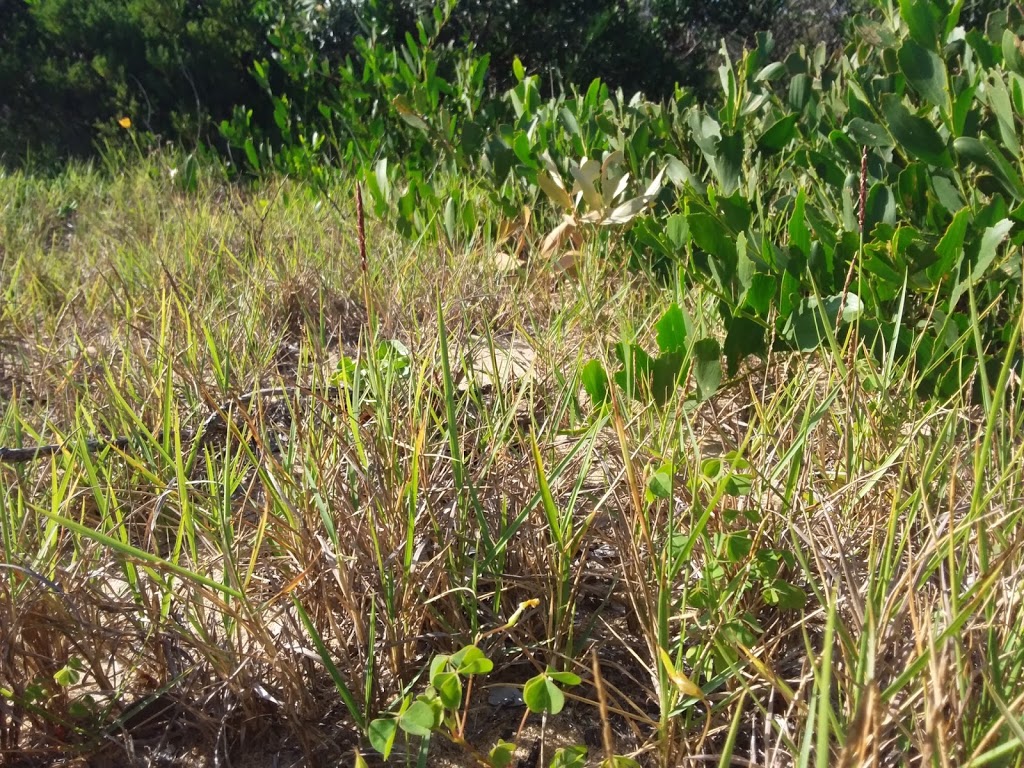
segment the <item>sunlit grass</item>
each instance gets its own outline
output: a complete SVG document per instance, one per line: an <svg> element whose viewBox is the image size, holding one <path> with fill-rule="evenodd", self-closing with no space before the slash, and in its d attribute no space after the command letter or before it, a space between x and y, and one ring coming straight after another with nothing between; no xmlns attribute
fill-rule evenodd
<svg viewBox="0 0 1024 768"><path fill-rule="evenodd" d="M611 408L597 409L583 395L578 372L593 357L614 371L613 342L653 345L655 321L678 299L707 333L715 332L713 299L619 270L614 237L594 238L571 278L534 259L515 272L495 267L497 218L456 244L439 235L407 242L381 221L368 220L369 285L362 284L352 187L339 183L329 203L288 180L229 187L210 175L190 194L175 183L173 155L155 155L114 176L81 166L49 181L16 174L1 179L0 446L65 445L51 457L1 466L3 566L0 576L0 746L6 755L137 754L156 730L182 751L198 741L209 755L296 754L311 762L375 761L361 728L423 685L431 658L476 642L495 663L494 680L516 686L548 667L581 675L565 713L546 719L491 707L481 679L465 735L477 752L433 742L430 760L463 765L502 738L586 743L592 757L627 753L644 765L860 765L865 764L1020 765L1023 655L1020 603L1021 394L1011 366L1003 366L987 406L960 396L941 402L917 399L909 362L873 360L860 348L751 362L706 402L696 402L690 381L662 410L617 396ZM86 450L85 438L127 436L127 446ZM421 746L412 738L391 759L414 762ZM603 706L598 703L592 655L600 666Z"/></svg>

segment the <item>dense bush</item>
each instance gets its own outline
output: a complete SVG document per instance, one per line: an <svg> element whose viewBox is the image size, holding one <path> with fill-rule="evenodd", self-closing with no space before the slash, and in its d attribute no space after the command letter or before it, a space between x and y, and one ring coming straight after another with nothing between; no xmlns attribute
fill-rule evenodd
<svg viewBox="0 0 1024 768"><path fill-rule="evenodd" d="M250 74L252 62L273 52L265 31L270 23L290 14L296 24L302 22L299 13L273 0L256 3L235 0L171 3L158 0L18 0L0 5L0 100L0 151L9 163L29 152L59 155L80 155L92 151L95 140L116 129L116 118L129 114L138 128L186 145L216 139L215 122L229 115L234 104L257 101L261 92Z"/></svg>
<svg viewBox="0 0 1024 768"><path fill-rule="evenodd" d="M434 3L417 0L370 0L364 3L316 3L305 0L217 0L170 3L163 0L13 0L0 5L0 153L9 165L29 152L54 157L86 154L115 129L118 117L130 115L138 129L186 146L219 141L216 126L241 105L253 110L250 123L271 142L276 133L273 111L261 94L268 84L251 76L254 62L301 58L313 68L308 73L268 68L269 86L276 95L301 102L316 91L307 80L325 71L333 73L349 59L356 70L369 65L357 37L388 47L401 47L421 16L430 16ZM787 29L807 28L810 35L836 35L847 9L828 0L735 0L711 5L689 0L577 0L555 4L525 0L505 3L467 0L454 5L435 42L439 48L470 49L490 55L486 86L493 90L512 86L511 63L517 55L529 71L540 74L539 89L550 96L569 83L587 83L596 77L631 94L639 89L654 97L670 95L676 83L703 88L714 68L710 65L722 37L732 40L734 50L753 41L753 33L785 17ZM329 76L323 87L344 85ZM802 21L813 16L818 22L810 27ZM799 42L788 34L786 45Z"/></svg>

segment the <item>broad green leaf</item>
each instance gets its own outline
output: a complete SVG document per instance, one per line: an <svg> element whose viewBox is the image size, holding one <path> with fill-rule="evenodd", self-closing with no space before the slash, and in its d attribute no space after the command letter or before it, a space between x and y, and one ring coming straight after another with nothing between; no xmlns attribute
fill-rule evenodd
<svg viewBox="0 0 1024 768"><path fill-rule="evenodd" d="M739 187L744 149L744 140L742 134L725 134L719 142L715 165L717 177L721 185L723 194L730 195Z"/></svg>
<svg viewBox="0 0 1024 768"><path fill-rule="evenodd" d="M439 673L433 677L431 683L436 691L439 699L444 707L449 710L457 710L461 707L463 690L459 675L455 672L449 671Z"/></svg>
<svg viewBox="0 0 1024 768"><path fill-rule="evenodd" d="M798 118L798 114L790 114L779 119L762 132L761 136L757 140L757 146L764 152L770 154L780 151L790 143L797 134L796 124Z"/></svg>
<svg viewBox="0 0 1024 768"><path fill-rule="evenodd" d="M580 745L557 749L548 768L585 768L586 764L587 747Z"/></svg>
<svg viewBox="0 0 1024 768"><path fill-rule="evenodd" d="M953 101L952 119L953 123L953 132L955 136L960 136L964 133L966 126L967 118L976 104L975 97L977 89L977 85L971 84L965 86L957 93Z"/></svg>
<svg viewBox="0 0 1024 768"><path fill-rule="evenodd" d="M789 223L788 230L791 247L797 247L805 257L809 255L811 243L810 231L805 220L804 211L806 200L806 192L802 187L798 193L794 205L794 210Z"/></svg>
<svg viewBox="0 0 1024 768"><path fill-rule="evenodd" d="M788 94L788 104L795 112L802 112L807 104L810 98L812 83L810 76L806 73L798 73L791 78Z"/></svg>
<svg viewBox="0 0 1024 768"><path fill-rule="evenodd" d="M863 311L863 306L857 294L847 293L845 306L841 295L829 296L820 306L817 297L812 296L802 300L796 311L789 317L782 335L794 344L798 350L806 352L817 349L824 344L830 331L834 329L842 306L842 318L845 323L849 323L856 319ZM822 323L828 323L827 329Z"/></svg>
<svg viewBox="0 0 1024 768"><path fill-rule="evenodd" d="M651 393L656 405L663 406L671 399L677 389L684 372L685 354L681 351L674 351L662 354L653 361L651 369Z"/></svg>
<svg viewBox="0 0 1024 768"><path fill-rule="evenodd" d="M369 726L367 734L371 746L387 760L389 757L393 747L398 728L398 721L393 718L380 718L372 721Z"/></svg>
<svg viewBox="0 0 1024 768"><path fill-rule="evenodd" d="M939 45L939 25L937 17L937 6L930 0L899 0L900 14L906 24L912 38L921 45L931 50L937 50Z"/></svg>
<svg viewBox="0 0 1024 768"><path fill-rule="evenodd" d="M931 122L909 112L898 97L892 94L885 94L882 99L882 108L889 124L889 130L900 146L912 155L933 165L943 167L952 167L952 160L945 141Z"/></svg>
<svg viewBox="0 0 1024 768"><path fill-rule="evenodd" d="M548 670L548 675L551 679L563 685L572 686L577 686L583 681L579 676L574 673L566 671L552 671Z"/></svg>
<svg viewBox="0 0 1024 768"><path fill-rule="evenodd" d="M547 673L543 673L530 679L524 687L523 694L524 701L531 712L538 713L545 712L552 715L558 714L564 707L565 701L564 694L550 678Z"/></svg>
<svg viewBox="0 0 1024 768"><path fill-rule="evenodd" d="M892 139L884 129L876 123L867 121L858 117L851 120L846 126L845 131L857 144L870 147L890 147L894 145ZM859 165L859 157L855 157L858 165Z"/></svg>
<svg viewBox="0 0 1024 768"><path fill-rule="evenodd" d="M887 186L879 182L871 186L868 192L865 208L864 219L865 234L871 234L879 223L894 225L896 218L896 203L895 198Z"/></svg>
<svg viewBox="0 0 1024 768"><path fill-rule="evenodd" d="M661 318L655 324L657 345L661 352L685 351L688 332L685 315L677 303L673 303L663 314Z"/></svg>
<svg viewBox="0 0 1024 768"><path fill-rule="evenodd" d="M728 371L730 376L735 374L743 360L749 355L763 356L767 351L765 339L765 326L741 315L731 320L724 344L724 353L726 357Z"/></svg>
<svg viewBox="0 0 1024 768"><path fill-rule="evenodd" d="M709 214L701 213L693 213L686 216L691 236L696 245L711 256L724 260L728 265L734 265L737 257L734 237L717 218Z"/></svg>
<svg viewBox="0 0 1024 768"><path fill-rule="evenodd" d="M971 217L971 211L967 208L961 208L954 216L942 238L935 248L938 258L936 262L929 266L926 272L933 285L937 284L944 278L953 274L963 257L964 249L964 243Z"/></svg>
<svg viewBox="0 0 1024 768"><path fill-rule="evenodd" d="M491 750L488 756L491 764L496 768L505 768L513 761L516 748L515 744L499 739L497 744Z"/></svg>
<svg viewBox="0 0 1024 768"><path fill-rule="evenodd" d="M517 82L522 82L525 77L525 70L523 64L518 56L514 56L512 66L514 76Z"/></svg>
<svg viewBox="0 0 1024 768"><path fill-rule="evenodd" d="M665 232L673 246L677 249L682 249L690 239L689 227L686 216L680 213L676 213L669 216L666 223Z"/></svg>
<svg viewBox="0 0 1024 768"><path fill-rule="evenodd" d="M522 164L528 168L535 169L537 164L532 155L532 147L530 139L526 132L518 132L514 138L512 144L512 149Z"/></svg>
<svg viewBox="0 0 1024 768"><path fill-rule="evenodd" d="M1009 29L1004 29L1001 42L1004 66L1011 71L1019 75L1024 75L1024 43Z"/></svg>
<svg viewBox="0 0 1024 768"><path fill-rule="evenodd" d="M736 272L739 285L745 290L749 287L752 279L757 270L757 265L754 261L748 254L746 233L740 232L736 240L737 259Z"/></svg>
<svg viewBox="0 0 1024 768"><path fill-rule="evenodd" d="M975 283L982 279L995 259L999 246L1008 236L1014 224L1008 219L1002 219L994 225L986 229L982 237L977 260L972 269L970 277L971 282Z"/></svg>
<svg viewBox="0 0 1024 768"><path fill-rule="evenodd" d="M944 111L948 110L947 81L947 71L944 63L937 53L922 46L913 39L907 39L900 48L898 56L900 67L907 79L918 93L929 102Z"/></svg>
<svg viewBox="0 0 1024 768"><path fill-rule="evenodd" d="M785 74L786 70L785 64L781 62L774 62L765 66L756 73L754 77L755 82L773 81L779 78Z"/></svg>
<svg viewBox="0 0 1024 768"><path fill-rule="evenodd" d="M602 362L595 360L590 360L583 368L581 372L581 382L592 403L597 407L610 402L609 379Z"/></svg>
<svg viewBox="0 0 1024 768"><path fill-rule="evenodd" d="M693 372L697 383L699 400L707 400L716 392L721 382L722 372L721 358L722 354L721 347L716 339L707 338L696 342L693 349L694 365Z"/></svg>
<svg viewBox="0 0 1024 768"><path fill-rule="evenodd" d="M777 288L776 278L772 275L763 273L757 273L752 276L750 285L745 292L742 300L743 306L751 308L759 317L764 318L768 316Z"/></svg>
<svg viewBox="0 0 1024 768"><path fill-rule="evenodd" d="M763 588L762 594L766 602L771 605L775 605L785 610L801 610L807 602L807 595L803 590L783 579L775 578Z"/></svg>
<svg viewBox="0 0 1024 768"><path fill-rule="evenodd" d="M649 499L669 499L672 495L674 468L671 462L667 462L658 468L651 476L647 485L647 491Z"/></svg>
<svg viewBox="0 0 1024 768"><path fill-rule="evenodd" d="M398 724L403 731L411 735L423 737L428 736L440 724L441 716L440 706L441 702L437 701L435 705L421 699L412 703L406 711L399 717Z"/></svg>
<svg viewBox="0 0 1024 768"><path fill-rule="evenodd" d="M458 673L465 676L487 674L493 670L493 664L478 647L470 645L463 648L451 657L451 665L457 669Z"/></svg>
<svg viewBox="0 0 1024 768"><path fill-rule="evenodd" d="M971 162L991 172L1009 194L1019 200L1024 199L1024 186L1019 175L1004 157L1000 149L987 137L983 141L973 137L960 137L954 140L954 148L961 161Z"/></svg>
<svg viewBox="0 0 1024 768"><path fill-rule="evenodd" d="M1001 140L1011 156L1017 156L1020 152L1020 144L1018 140L1015 118L1009 92L1000 74L993 72L985 87L985 96L992 111L996 118Z"/></svg>
<svg viewBox="0 0 1024 768"><path fill-rule="evenodd" d="M388 163L387 158L381 158L376 165L375 172L375 177L378 190L384 202L387 203L390 201L390 184L388 176Z"/></svg>

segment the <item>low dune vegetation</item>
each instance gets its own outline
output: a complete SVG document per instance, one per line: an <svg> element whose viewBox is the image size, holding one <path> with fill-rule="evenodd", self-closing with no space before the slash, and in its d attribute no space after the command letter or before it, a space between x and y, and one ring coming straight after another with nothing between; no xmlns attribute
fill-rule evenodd
<svg viewBox="0 0 1024 768"><path fill-rule="evenodd" d="M817 45L760 34L721 42L709 79L657 96L631 95L602 82L551 84L518 55L495 77L487 52L445 37L467 8L422 8L404 39L354 34L352 57L330 61L303 27L280 23L251 67L259 103L239 104L201 143L165 142L127 102L100 127L100 152L50 169L27 157L0 174L0 746L5 765L214 766L1018 766L1024 763L1024 408L1021 293L1024 208L1024 22L1019 11L908 0L846 14L841 38Z"/></svg>

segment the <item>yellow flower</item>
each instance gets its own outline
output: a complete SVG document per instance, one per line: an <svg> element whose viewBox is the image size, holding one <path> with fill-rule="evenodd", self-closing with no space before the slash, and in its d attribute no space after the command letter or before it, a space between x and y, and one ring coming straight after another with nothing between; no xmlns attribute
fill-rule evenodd
<svg viewBox="0 0 1024 768"><path fill-rule="evenodd" d="M132 124L131 119L127 116L118 120L118 124L125 129L130 129Z"/></svg>

